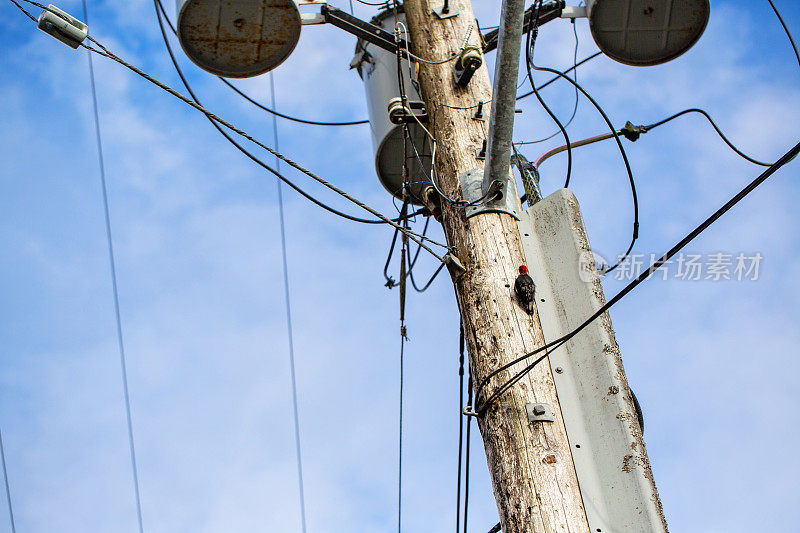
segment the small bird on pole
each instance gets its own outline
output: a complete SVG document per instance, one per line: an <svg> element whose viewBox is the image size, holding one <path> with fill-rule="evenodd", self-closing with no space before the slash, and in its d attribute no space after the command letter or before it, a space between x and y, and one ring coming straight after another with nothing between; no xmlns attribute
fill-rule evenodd
<svg viewBox="0 0 800 533"><path fill-rule="evenodd" d="M520 305L529 314L533 314L535 308L534 304L535 294L535 283L528 273L528 267L522 264L519 268L519 275L516 280L514 286L515 294Z"/></svg>

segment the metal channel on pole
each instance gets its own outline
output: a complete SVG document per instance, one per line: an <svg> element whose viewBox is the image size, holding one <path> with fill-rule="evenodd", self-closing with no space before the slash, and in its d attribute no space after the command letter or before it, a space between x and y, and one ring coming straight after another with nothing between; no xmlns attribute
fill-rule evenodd
<svg viewBox="0 0 800 533"><path fill-rule="evenodd" d="M482 190L485 195L495 181L503 182L508 179L512 136L514 121L517 86L524 13L524 0L503 0L493 86L493 97L489 130L489 135Z"/></svg>

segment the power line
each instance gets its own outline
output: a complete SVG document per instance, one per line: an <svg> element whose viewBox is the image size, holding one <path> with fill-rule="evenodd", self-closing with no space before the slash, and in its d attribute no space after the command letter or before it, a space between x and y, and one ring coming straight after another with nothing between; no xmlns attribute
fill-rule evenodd
<svg viewBox="0 0 800 533"><path fill-rule="evenodd" d="M13 509L10 488L8 477L7 467L3 443L2 432L0 429L0 458L2 465L7 504L11 528L12 533L16 533Z"/></svg>
<svg viewBox="0 0 800 533"><path fill-rule="evenodd" d="M565 184L565 188L569 186L572 166L572 154L569 137L565 128L555 114L546 103L539 93L538 89L536 88L531 70L532 61L531 57L538 33L538 26L540 10L542 4L542 0L538 0L536 4L535 19L531 25L527 33L526 42L526 66L529 82L534 93L541 105L558 127L564 138L567 148L567 164ZM577 103L577 86L576 88L576 105Z"/></svg>
<svg viewBox="0 0 800 533"><path fill-rule="evenodd" d="M301 516L301 524L302 532L306 533L306 518L300 433L296 377L290 291L286 241L284 207L281 180L276 179L280 219L280 229L284 285L285 303L287 322L287 331L289 351L292 399L298 476ZM270 71L270 83L271 105L277 109L275 94L274 76ZM273 131L275 150L279 150L279 142L277 122L277 117L273 115ZM280 160L275 158L276 170L280 171Z"/></svg>
<svg viewBox="0 0 800 533"><path fill-rule="evenodd" d="M95 127L105 223L112 285L112 290L116 324L116 329L120 358L127 426L132 470L138 526L139 532L143 533L143 523L139 481L135 450L126 360L121 322L121 318L113 243L103 151L96 86L91 52L87 51ZM82 0L84 20L88 25L88 13L86 0Z"/></svg>
<svg viewBox="0 0 800 533"><path fill-rule="evenodd" d="M602 55L602 52L597 52L577 62L573 67L571 67L563 72L566 74L576 69L586 63ZM536 91L541 90L562 78L555 76L548 81L536 87ZM532 90L524 94L517 96L516 99L519 100L523 99L535 93L536 92Z"/></svg>
<svg viewBox="0 0 800 533"><path fill-rule="evenodd" d="M215 76L222 82L235 92L257 107L276 116L295 122L309 125L328 126L344 126L357 125L369 123L369 120L347 121L342 122L328 121L318 121L290 116L279 112L274 108L269 108L258 102L221 76ZM158 0L158 6L168 25L173 34L177 36L177 31L165 10L162 1Z"/></svg>
<svg viewBox="0 0 800 533"><path fill-rule="evenodd" d="M565 335L511 361L491 372L481 381L476 392L476 407L471 414L475 415L483 414L492 403L548 356L551 351L563 345L613 306L640 284L651 276L658 268L665 264L681 250L754 190L779 169L795 158L800 151L800 143L798 143L778 160L705 220L649 267L579 326ZM479 402L481 393L486 386L493 377L515 365L543 351L547 351L496 389L485 401Z"/></svg>
<svg viewBox="0 0 800 533"><path fill-rule="evenodd" d="M800 54L796 45L793 37L784 20L779 11L775 5L772 0L767 0L775 13L789 40L800 67Z"/></svg>
<svg viewBox="0 0 800 533"><path fill-rule="evenodd" d="M630 243L626 251L614 265L603 269L604 273L608 273L614 270L628 257L634 246L639 234L638 197L636 190L633 174L627 156L625 149L621 142L618 134L605 111L591 95L576 81L569 78L565 73L552 68L544 67L540 67L534 64L531 55L527 62L533 69L552 73L565 80L577 88L590 102L596 109L608 126L618 146L627 174L630 186L632 197L634 216L632 236Z"/></svg>

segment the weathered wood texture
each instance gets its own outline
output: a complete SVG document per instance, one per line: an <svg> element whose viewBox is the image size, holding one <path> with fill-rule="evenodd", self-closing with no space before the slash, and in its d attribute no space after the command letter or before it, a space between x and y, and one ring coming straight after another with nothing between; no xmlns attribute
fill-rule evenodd
<svg viewBox="0 0 800 533"><path fill-rule="evenodd" d="M567 438L549 366L545 363L538 366L501 398L478 421L484 443L503 530L507 533L530 532L587 532L588 528ZM514 302L513 285L519 267L525 260L515 219L505 214L482 214L466 220L462 209L444 207L443 224L448 241L468 271L455 285L465 329L474 381L476 385L489 373L503 364L544 344L539 315L530 316ZM437 65L421 64L419 78L436 140L436 171L438 183L451 198L461 198L458 180L459 173L484 166L475 156L488 132L488 124L470 118L474 110L453 109L491 101L491 86L485 65L479 69L466 89L454 85L451 62ZM437 60L449 57L461 47L469 27L473 27L470 42L477 43L478 31L469 0L451 0L450 4L460 15L441 21L431 12L442 0L407 0L405 6L413 50L422 59ZM524 407L527 402L550 403L557 419L554 423L529 424ZM489 393L524 365L519 364L495 378L485 392ZM487 105L483 115L490 115Z"/></svg>

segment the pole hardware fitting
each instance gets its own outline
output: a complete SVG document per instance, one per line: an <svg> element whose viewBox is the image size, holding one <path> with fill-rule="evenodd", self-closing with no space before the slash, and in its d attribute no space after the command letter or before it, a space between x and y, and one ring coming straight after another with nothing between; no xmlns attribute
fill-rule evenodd
<svg viewBox="0 0 800 533"><path fill-rule="evenodd" d="M454 281L458 281L466 272L466 268L460 260L452 253L448 252L443 258L445 265L446 265L451 276Z"/></svg>
<svg viewBox="0 0 800 533"><path fill-rule="evenodd" d="M485 213L506 213L519 221L519 204L513 189L515 183L510 179L499 179L491 180L486 191L483 190L484 168L475 168L458 175L462 193L462 199L467 202L476 204L466 207L465 212L466 218Z"/></svg>
<svg viewBox="0 0 800 533"><path fill-rule="evenodd" d="M555 419L551 405L543 403L527 403L525 407L526 413L529 422L554 422Z"/></svg>
<svg viewBox="0 0 800 533"><path fill-rule="evenodd" d="M476 159L480 160L484 160L486 159L487 147L487 141L485 138L482 142L482 146L476 152Z"/></svg>
<svg viewBox="0 0 800 533"><path fill-rule="evenodd" d="M77 49L86 38L88 34L88 25L51 4L39 15L36 27L74 49Z"/></svg>
<svg viewBox="0 0 800 533"><path fill-rule="evenodd" d="M394 54L399 52L405 59L410 59L406 51L408 45L404 39L399 39L393 34L376 25L368 23L346 12L326 4L322 4L320 12L325 19L325 22L337 27L365 41Z"/></svg>
<svg viewBox="0 0 800 533"><path fill-rule="evenodd" d="M458 15L458 11L454 10L450 5L448 0L443 0L442 6L438 9L433 9L433 13L440 19L445 19L455 17Z"/></svg>
<svg viewBox="0 0 800 533"><path fill-rule="evenodd" d="M464 407L462 413L464 415L478 418L479 414L475 411L472 410L472 406L467 405L469 406Z"/></svg>
<svg viewBox="0 0 800 533"><path fill-rule="evenodd" d="M476 107L476 109L473 115L472 114L472 119L478 121L485 121L485 115L483 111L484 103L483 101L479 101Z"/></svg>
<svg viewBox="0 0 800 533"><path fill-rule="evenodd" d="M565 1L561 0L557 0L544 4L541 6L538 18L538 27L561 17L562 12L566 7ZM499 30L496 29L489 32L484 35L484 53L496 49L498 44ZM536 14L535 12L536 2L524 12L523 31L523 35L527 33L534 22Z"/></svg>
<svg viewBox="0 0 800 533"><path fill-rule="evenodd" d="M482 55L478 46L473 44L465 46L456 60L453 67L453 73L456 85L460 87L466 87L476 71L480 68L483 63Z"/></svg>
<svg viewBox="0 0 800 533"><path fill-rule="evenodd" d="M410 101L404 102L403 97L395 97L390 99L387 106L388 116L391 123L397 125L408 123L420 122L427 123L428 117L424 102L418 101Z"/></svg>

